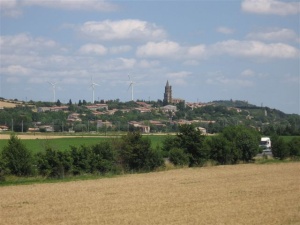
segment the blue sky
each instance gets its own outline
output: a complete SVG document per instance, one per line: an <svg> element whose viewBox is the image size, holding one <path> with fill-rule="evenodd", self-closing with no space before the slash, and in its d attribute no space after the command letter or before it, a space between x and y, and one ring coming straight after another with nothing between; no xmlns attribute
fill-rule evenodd
<svg viewBox="0 0 300 225"><path fill-rule="evenodd" d="M119 99L128 102L131 98L128 73L134 82L134 99L154 100L163 99L164 87L168 79L173 88L173 97L184 99L188 102L207 102L215 100L245 100L253 104L275 108L287 113L300 113L300 80L299 76L300 38L300 3L296 1L273 0L209 1L196 0L192 1L110 1L88 0L0 0L1 23L0 52L1 97L23 100L53 101L52 87L48 82L56 83L56 98L63 102L83 100L92 101L91 79L100 85L95 87L95 100Z"/></svg>

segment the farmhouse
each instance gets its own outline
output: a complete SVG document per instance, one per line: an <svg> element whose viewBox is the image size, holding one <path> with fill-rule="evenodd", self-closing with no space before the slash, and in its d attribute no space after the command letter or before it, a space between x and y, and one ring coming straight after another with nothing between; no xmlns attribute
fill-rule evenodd
<svg viewBox="0 0 300 225"><path fill-rule="evenodd" d="M135 121L131 121L127 124L132 126L133 126L133 127L138 129L140 132L145 133L150 133L150 126L147 126Z"/></svg>

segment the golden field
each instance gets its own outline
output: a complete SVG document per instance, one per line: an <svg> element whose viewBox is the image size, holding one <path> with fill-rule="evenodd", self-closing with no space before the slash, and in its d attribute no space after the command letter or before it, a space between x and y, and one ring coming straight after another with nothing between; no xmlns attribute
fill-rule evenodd
<svg viewBox="0 0 300 225"><path fill-rule="evenodd" d="M145 174L124 175L119 177L94 180L17 186L0 187L0 224L10 225L25 224L31 225L50 224L159 224L272 224L300 224L300 163L280 163L266 165L248 164L242 165L179 169Z"/></svg>

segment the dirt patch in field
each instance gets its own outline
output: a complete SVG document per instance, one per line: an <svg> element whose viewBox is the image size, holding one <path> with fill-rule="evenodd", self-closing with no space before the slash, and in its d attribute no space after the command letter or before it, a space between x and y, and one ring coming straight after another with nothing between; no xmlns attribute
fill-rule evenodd
<svg viewBox="0 0 300 225"><path fill-rule="evenodd" d="M144 174L122 176L122 177L76 182L3 187L0 188L0 216L2 224L26 224L30 225L41 224L181 224L296 224L300 224L300 163L286 163L282 164L257 165L253 164L247 165L223 166L176 170Z"/></svg>

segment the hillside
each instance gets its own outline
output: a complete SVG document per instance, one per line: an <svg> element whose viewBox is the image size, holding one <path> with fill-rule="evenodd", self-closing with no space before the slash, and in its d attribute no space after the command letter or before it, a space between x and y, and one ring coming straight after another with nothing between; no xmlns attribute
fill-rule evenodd
<svg viewBox="0 0 300 225"><path fill-rule="evenodd" d="M2 103L15 108L0 108L0 126L5 126L10 127L14 124L14 131L26 131L29 129L36 131L61 131L90 132L125 131L138 129L142 132L149 132L153 133L162 132L176 132L179 125L193 123L199 127L203 127L207 133L217 133L227 126L243 125L250 126L258 130L267 135L274 133L282 135L300 135L300 115L292 114L287 114L279 110L254 105L244 101L220 100L207 103L185 103L181 102L177 104L164 106L162 101L147 101L139 100L135 102L121 102L118 100L101 101L94 104L89 103L83 100L75 103L62 104L59 100L55 103L45 102L37 102L21 103L17 101L10 101L2 99Z"/></svg>

